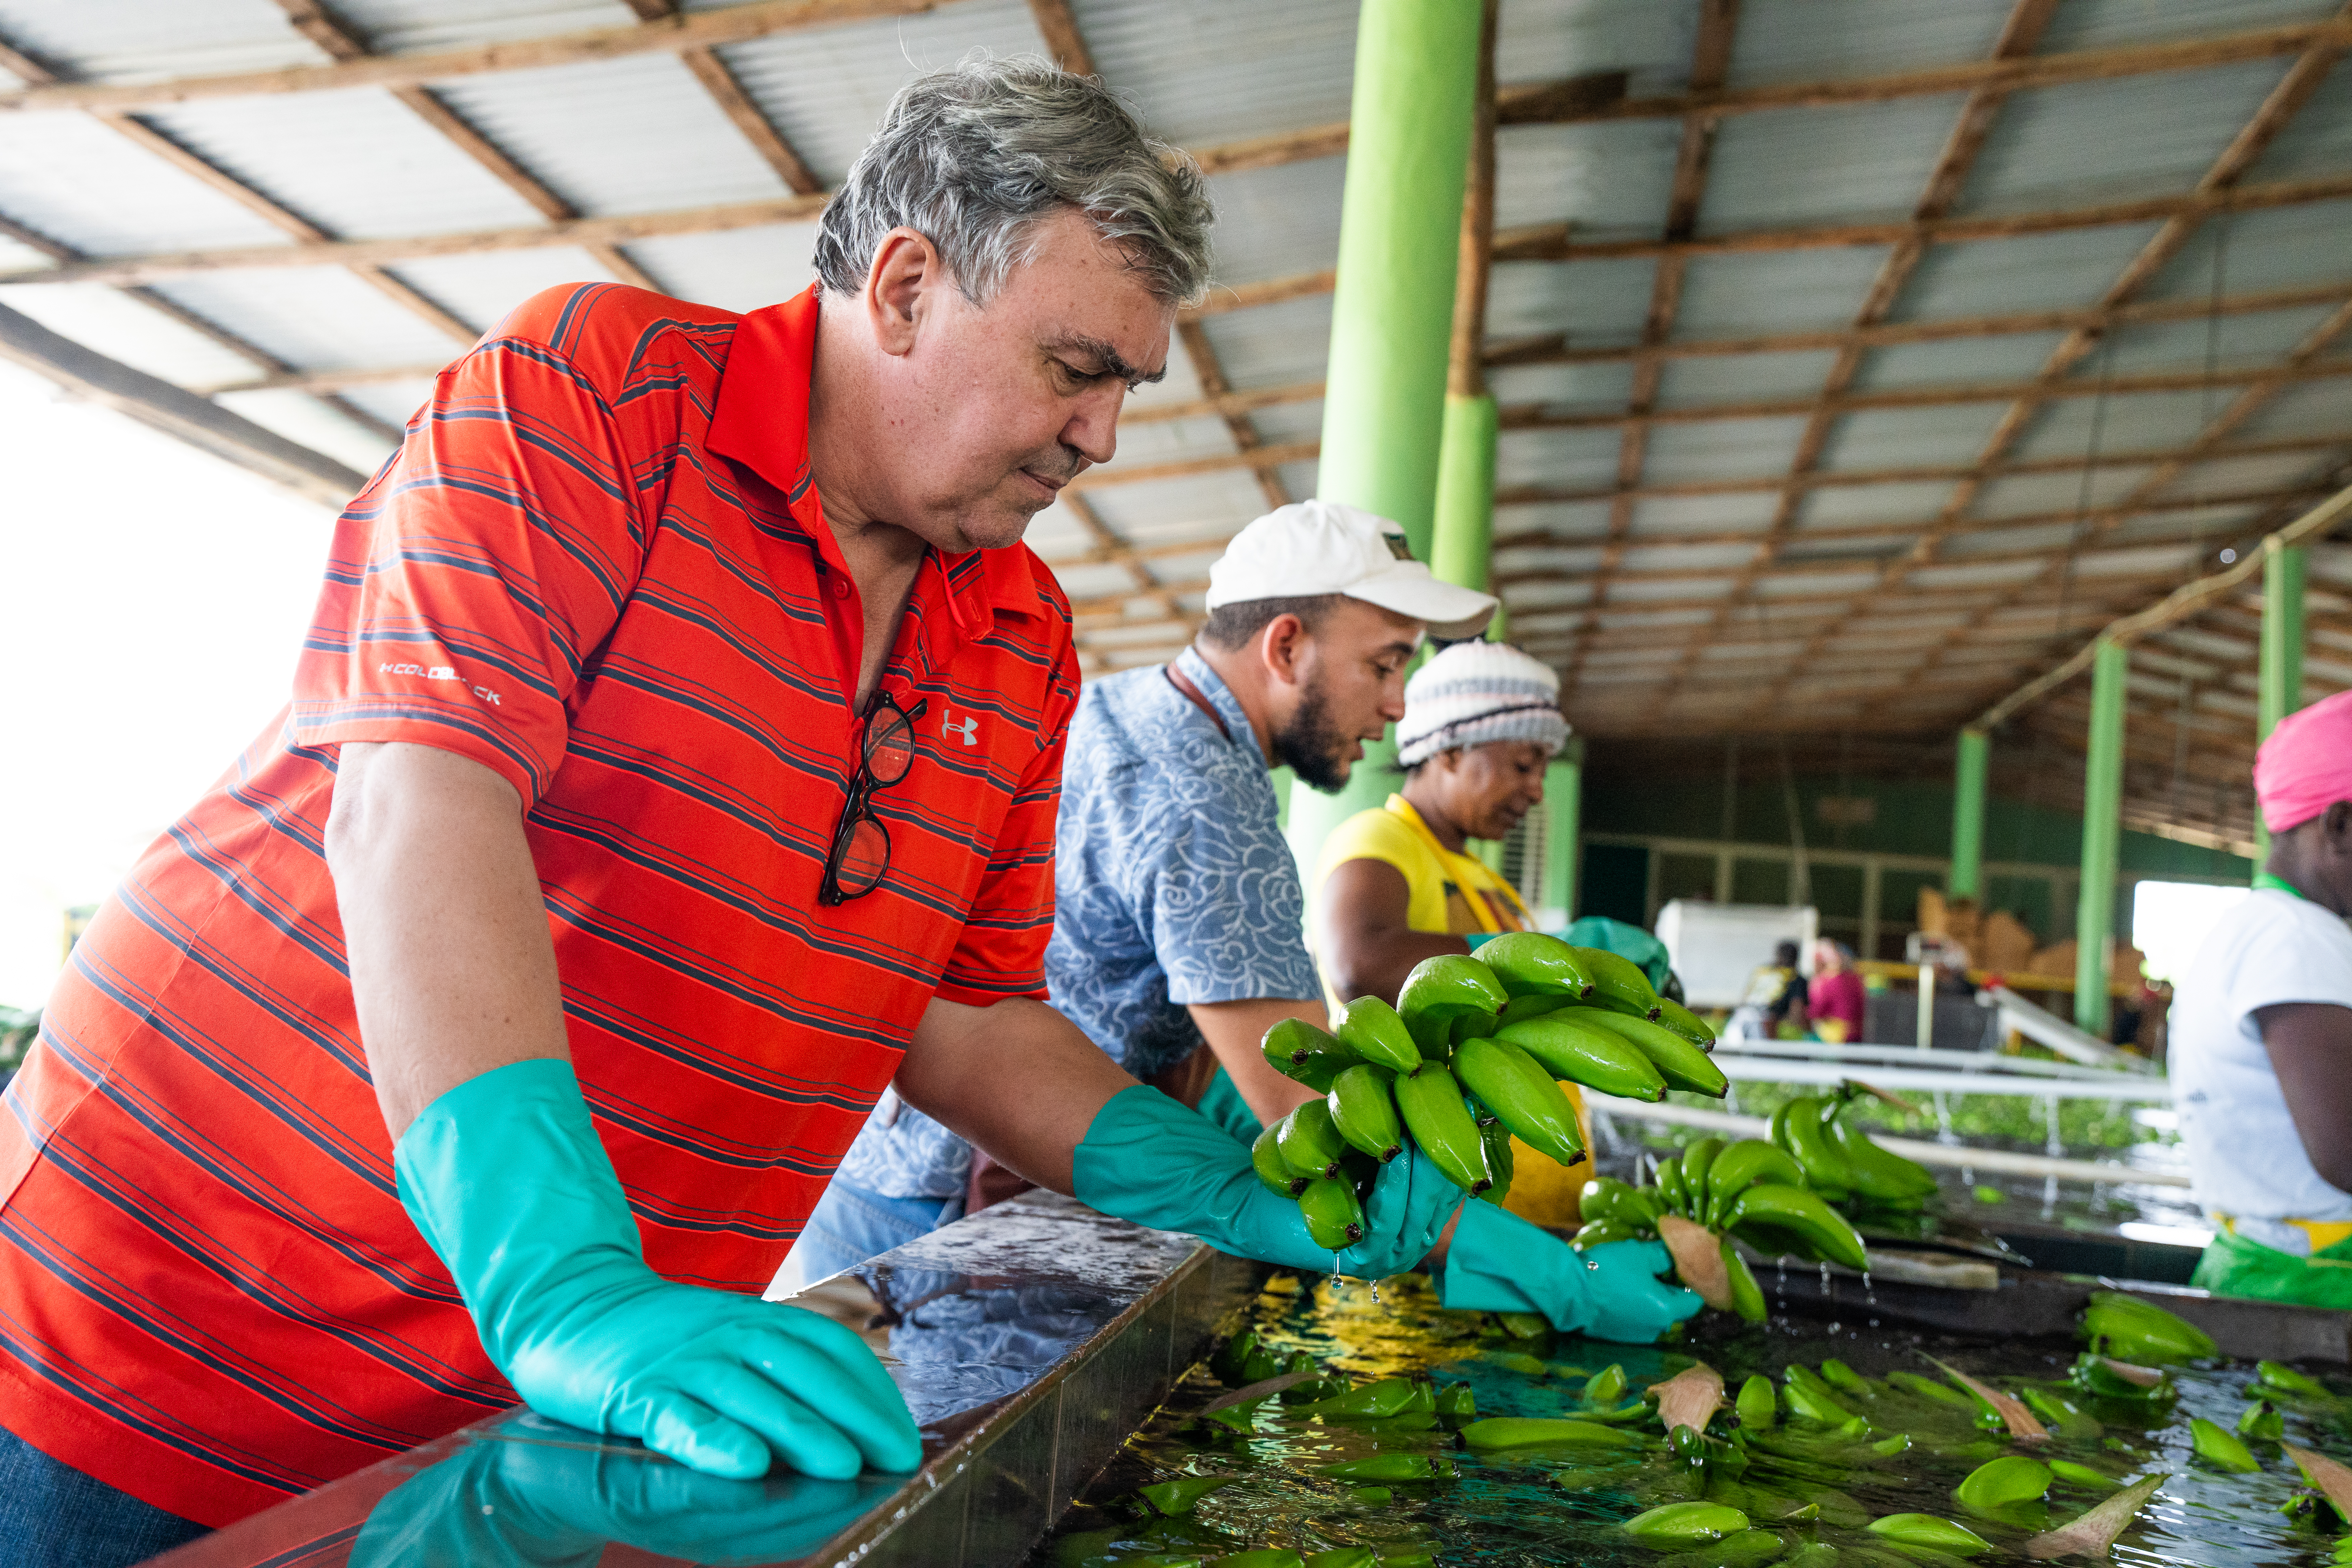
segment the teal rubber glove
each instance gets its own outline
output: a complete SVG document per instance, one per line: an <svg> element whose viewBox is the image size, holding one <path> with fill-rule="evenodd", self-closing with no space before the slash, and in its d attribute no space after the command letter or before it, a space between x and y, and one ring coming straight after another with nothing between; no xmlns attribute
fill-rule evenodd
<svg viewBox="0 0 2352 1568"><path fill-rule="evenodd" d="M1695 1314L1703 1303L1700 1296L1655 1278L1671 1266L1664 1243L1629 1240L1598 1246L1580 1254L1540 1227L1488 1203L1465 1205L1440 1279L1440 1303L1448 1309L1541 1314L1561 1331L1626 1343L1651 1343L1670 1326Z"/></svg>
<svg viewBox="0 0 2352 1568"><path fill-rule="evenodd" d="M875 1475L849 1480L782 1476L761 1481L717 1479L646 1454L560 1442L564 1430L522 1415L503 1423L493 1440L465 1440L457 1453L414 1474L375 1504L352 1543L348 1568L596 1568L613 1542L655 1556L708 1565L762 1564L800 1560L889 1500L903 1483Z"/></svg>
<svg viewBox="0 0 2352 1568"><path fill-rule="evenodd" d="M489 1356L534 1411L582 1428L635 1438L696 1469L738 1479L763 1476L776 1458L810 1477L851 1478L864 1466L909 1472L920 1463L920 1438L902 1397L866 1345L845 1328L803 1308L665 1281L644 1263L636 1223L593 1127L569 1062L540 1058L498 1068L454 1088L431 1104L397 1142L394 1161L399 1196L428 1243L449 1268Z"/></svg>
<svg viewBox="0 0 2352 1568"><path fill-rule="evenodd" d="M1074 1195L1099 1211L1156 1228L1192 1234L1218 1250L1308 1271L1380 1279L1420 1266L1465 1194L1411 1146L1381 1169L1366 1209L1364 1241L1336 1255L1314 1244L1295 1203L1268 1190L1255 1174L1246 1146L1165 1093L1139 1084L1114 1095L1100 1110L1074 1154Z"/></svg>
<svg viewBox="0 0 2352 1568"><path fill-rule="evenodd" d="M1263 1123L1250 1108L1224 1069L1220 1067L1202 1096L1197 1110L1202 1116L1245 1145L1254 1142L1263 1131Z"/></svg>

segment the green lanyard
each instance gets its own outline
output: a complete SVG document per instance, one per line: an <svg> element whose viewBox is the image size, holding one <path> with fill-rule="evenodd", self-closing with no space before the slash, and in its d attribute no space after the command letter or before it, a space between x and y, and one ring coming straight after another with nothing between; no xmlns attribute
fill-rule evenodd
<svg viewBox="0 0 2352 1568"><path fill-rule="evenodd" d="M2266 870L2260 870L2255 873L2252 883L2255 889L2268 889L2283 892L2298 900L2305 900L2305 896L2293 884Z"/></svg>

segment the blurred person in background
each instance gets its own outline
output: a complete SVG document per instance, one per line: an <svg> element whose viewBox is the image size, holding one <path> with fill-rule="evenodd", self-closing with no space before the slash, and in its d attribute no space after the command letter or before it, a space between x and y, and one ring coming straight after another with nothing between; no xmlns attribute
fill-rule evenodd
<svg viewBox="0 0 2352 1568"><path fill-rule="evenodd" d="M1840 1044L1859 1040L1863 1033L1866 994L1851 949L1835 941L1824 939L1815 944L1814 973L1807 984L1806 1010L1815 1034L1825 1043Z"/></svg>
<svg viewBox="0 0 2352 1568"><path fill-rule="evenodd" d="M2195 1273L2193 1283L2217 1293L2352 1310L2352 933L2345 921L2352 911L2352 691L2329 697L2282 720L2257 752L2252 782L2273 847L2251 894L2218 920L2177 984L2170 1016L2168 1065L2198 1200L2218 1228Z"/></svg>

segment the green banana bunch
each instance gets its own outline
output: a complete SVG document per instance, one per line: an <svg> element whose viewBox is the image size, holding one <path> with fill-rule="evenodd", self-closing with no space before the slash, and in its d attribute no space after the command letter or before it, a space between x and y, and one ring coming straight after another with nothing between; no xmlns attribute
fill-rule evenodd
<svg viewBox="0 0 2352 1568"><path fill-rule="evenodd" d="M1281 1073L1320 1091L1328 1091L1338 1073L1357 1063L1358 1058L1335 1037L1299 1019L1286 1018L1277 1021L1263 1037L1261 1048L1265 1060Z"/></svg>
<svg viewBox="0 0 2352 1568"><path fill-rule="evenodd" d="M1316 1179L1336 1178L1340 1173L1341 1161L1349 1146L1334 1122L1328 1104L1320 1100L1308 1100L1297 1107L1276 1125L1276 1148L1285 1164L1296 1174Z"/></svg>
<svg viewBox="0 0 2352 1568"><path fill-rule="evenodd" d="M2113 1291L2095 1291L2090 1296L2083 1324L2084 1339L2095 1352L2141 1365L2174 1364L2212 1358L2219 1353L2215 1342L2206 1333L2170 1312L2138 1299Z"/></svg>
<svg viewBox="0 0 2352 1568"><path fill-rule="evenodd" d="M1506 1026L1494 1037L1517 1047L1558 1079L1575 1082L1608 1094L1651 1102L1664 1099L1666 1079L1643 1051L1590 1021L1597 1016L1591 1009L1574 1009Z"/></svg>
<svg viewBox="0 0 2352 1568"><path fill-rule="evenodd" d="M1549 1072L1526 1052L1506 1040L1471 1038L1456 1047L1452 1067L1462 1084L1495 1112L1513 1135L1563 1165L1573 1165L1584 1156L1573 1108Z"/></svg>
<svg viewBox="0 0 2352 1568"><path fill-rule="evenodd" d="M1509 1000L1505 986L1486 961L1466 955L1444 954L1423 960L1410 972L1400 993L1396 1009L1415 1045L1423 1055L1443 1058L1449 1053L1456 1024L1485 1022L1480 1032L1491 1032L1493 1017Z"/></svg>
<svg viewBox="0 0 2352 1568"><path fill-rule="evenodd" d="M1337 1037L1357 1059L1384 1067L1396 1073L1409 1073L1422 1064L1420 1052L1400 1016L1388 1003L1375 996L1361 996L1345 1005L1337 1021Z"/></svg>
<svg viewBox="0 0 2352 1568"><path fill-rule="evenodd" d="M1579 1021L1604 1029L1631 1044L1650 1059L1669 1087L1721 1098L1727 1091L1728 1079L1699 1046L1660 1024L1616 1011L1587 1009Z"/></svg>
<svg viewBox="0 0 2352 1568"><path fill-rule="evenodd" d="M1590 999L1595 1005L1655 1022L1663 1012L1662 1000L1641 968L1619 954L1601 949L1570 946L1570 951L1591 976L1592 987Z"/></svg>
<svg viewBox="0 0 2352 1568"><path fill-rule="evenodd" d="M1444 1066L1424 1061L1417 1069L1396 1078L1392 1087L1398 1109L1414 1141L1445 1176L1475 1196L1494 1184L1486 1170L1483 1141L1456 1080Z"/></svg>
<svg viewBox="0 0 2352 1568"><path fill-rule="evenodd" d="M1334 1079L1325 1102L1335 1128L1346 1143L1384 1164L1402 1151L1402 1134L1391 1089L1391 1075L1383 1068L1365 1062L1346 1069Z"/></svg>
<svg viewBox="0 0 2352 1568"><path fill-rule="evenodd" d="M1277 1142L1278 1124L1263 1129L1251 1146L1252 1166L1263 1184L1279 1195L1295 1199L1304 1192L1311 1178L1294 1172L1280 1155Z"/></svg>
<svg viewBox="0 0 2352 1568"><path fill-rule="evenodd" d="M1735 1196L1726 1213L1726 1228L1737 1234L1751 1224L1767 1227L1767 1233L1789 1233L1805 1243L1813 1255L1864 1273L1869 1268L1866 1249L1852 1225L1813 1191L1787 1184L1766 1182L1747 1187Z"/></svg>
<svg viewBox="0 0 2352 1568"><path fill-rule="evenodd" d="M1939 1190L1936 1179L1923 1165L1879 1147L1846 1112L1863 1090L1851 1082L1823 1109L1822 1127L1853 1178L1851 1184L1860 1197L1890 1208L1918 1208Z"/></svg>

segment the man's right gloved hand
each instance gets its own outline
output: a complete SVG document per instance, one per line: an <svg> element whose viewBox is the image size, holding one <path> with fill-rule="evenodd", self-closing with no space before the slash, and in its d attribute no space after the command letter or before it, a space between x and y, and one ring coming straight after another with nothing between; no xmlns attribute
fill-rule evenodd
<svg viewBox="0 0 2352 1568"><path fill-rule="evenodd" d="M1308 1271L1335 1272L1335 1253L1314 1244L1296 1203L1274 1194L1256 1178L1246 1145L1160 1090L1138 1085L1114 1095L1097 1113L1074 1154L1074 1195L1102 1212L1158 1228L1192 1234L1220 1250ZM1336 1256L1336 1270L1364 1278L1381 1279L1420 1266L1465 1195L1412 1146L1382 1167L1365 1209L1366 1237Z"/></svg>
<svg viewBox="0 0 2352 1568"><path fill-rule="evenodd" d="M1698 1295L1659 1279L1672 1261L1662 1242L1631 1240L1604 1244L1580 1253L1551 1234L1491 1204L1465 1205L1439 1282L1441 1303L1448 1309L1540 1313L1562 1332L1580 1331L1593 1338L1633 1343L1653 1343L1668 1327L1695 1314L1703 1303Z"/></svg>
<svg viewBox="0 0 2352 1568"><path fill-rule="evenodd" d="M399 1195L425 1237L450 1269L490 1357L533 1410L580 1427L632 1437L697 1469L738 1479L765 1475L774 1458L811 1477L850 1478L865 1467L911 1472L920 1462L920 1439L902 1397L867 1346L843 1326L801 1308L665 1281L644 1264L636 1224L595 1131L569 1062L536 1058L485 1072L442 1095L410 1127L394 1149Z"/></svg>

